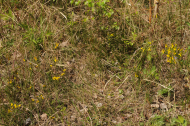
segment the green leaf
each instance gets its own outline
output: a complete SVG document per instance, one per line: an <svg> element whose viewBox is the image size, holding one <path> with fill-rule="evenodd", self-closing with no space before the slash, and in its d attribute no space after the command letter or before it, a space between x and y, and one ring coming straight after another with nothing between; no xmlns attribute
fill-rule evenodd
<svg viewBox="0 0 190 126"><path fill-rule="evenodd" d="M81 2L82 1L79 1L75 2L75 5L78 6Z"/></svg>
<svg viewBox="0 0 190 126"><path fill-rule="evenodd" d="M71 0L70 2L71 6L74 2L74 0Z"/></svg>
<svg viewBox="0 0 190 126"><path fill-rule="evenodd" d="M190 26L190 23L188 22L187 21L187 25Z"/></svg>
<svg viewBox="0 0 190 126"><path fill-rule="evenodd" d="M155 79L158 80L159 80L159 77L157 73L155 75Z"/></svg>
<svg viewBox="0 0 190 126"><path fill-rule="evenodd" d="M181 123L178 119L174 118L173 119L174 121L180 123L181 125Z"/></svg>
<svg viewBox="0 0 190 126"><path fill-rule="evenodd" d="M189 51L190 50L190 46L188 46Z"/></svg>
<svg viewBox="0 0 190 126"><path fill-rule="evenodd" d="M122 94L123 92L123 90L121 89L119 89L119 94Z"/></svg>
<svg viewBox="0 0 190 126"><path fill-rule="evenodd" d="M147 60L150 61L151 61L152 58L150 54L147 55Z"/></svg>
<svg viewBox="0 0 190 126"><path fill-rule="evenodd" d="M63 107L61 111L63 111L63 113L66 109L66 107Z"/></svg>
<svg viewBox="0 0 190 126"><path fill-rule="evenodd" d="M178 119L181 123L182 124L183 124L185 120L184 119L180 114L178 117Z"/></svg>
<svg viewBox="0 0 190 126"><path fill-rule="evenodd" d="M13 20L14 20L14 16L11 10L9 8L9 12L8 16Z"/></svg>

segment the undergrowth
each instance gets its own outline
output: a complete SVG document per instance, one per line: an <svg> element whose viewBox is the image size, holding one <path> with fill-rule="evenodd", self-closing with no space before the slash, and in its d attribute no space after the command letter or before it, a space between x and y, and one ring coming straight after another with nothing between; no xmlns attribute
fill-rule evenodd
<svg viewBox="0 0 190 126"><path fill-rule="evenodd" d="M190 58L189 31L189 0L179 2L178 0L167 0L161 1L159 9L159 14L157 18L152 16L150 22L149 15L149 0L142 1L122 0L72 0L68 1L60 0L0 0L0 7L0 107L0 125L92 125L157 125L182 125L186 126L189 124L190 94L189 72L190 68L189 62Z"/></svg>

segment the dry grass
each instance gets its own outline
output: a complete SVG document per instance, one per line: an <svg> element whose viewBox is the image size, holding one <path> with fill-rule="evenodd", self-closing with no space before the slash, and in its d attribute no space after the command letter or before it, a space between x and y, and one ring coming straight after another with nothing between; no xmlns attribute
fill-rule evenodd
<svg viewBox="0 0 190 126"><path fill-rule="evenodd" d="M0 1L0 91L0 125L58 125L62 126L67 125L119 125L188 125L190 118L189 114L190 110L189 91L190 87L189 76L189 14L189 3L184 1L180 4L177 0L171 1L167 0L160 3L159 14L158 18L152 18L151 23L148 22L149 12L148 1L133 3L113 0L112 2L92 1L88 0L88 4L83 1L77 5L77 0L72 2L60 1L31 0L11 1Z"/></svg>

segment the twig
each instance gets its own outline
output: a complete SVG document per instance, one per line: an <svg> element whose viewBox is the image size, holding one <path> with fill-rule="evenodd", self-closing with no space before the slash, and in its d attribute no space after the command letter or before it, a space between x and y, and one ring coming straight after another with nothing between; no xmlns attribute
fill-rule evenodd
<svg viewBox="0 0 190 126"><path fill-rule="evenodd" d="M182 45L183 38L182 29L182 22L181 9L181 0L179 0L180 11L180 15L181 27L181 43L180 44Z"/></svg>
<svg viewBox="0 0 190 126"><path fill-rule="evenodd" d="M121 85L120 83L120 85L117 89L117 90L122 86L124 82L128 79L129 75L128 75L122 83Z"/></svg>
<svg viewBox="0 0 190 126"><path fill-rule="evenodd" d="M115 75L116 77L116 74L112 76L106 83L104 87L104 91L107 85L111 80Z"/></svg>
<svg viewBox="0 0 190 126"><path fill-rule="evenodd" d="M143 79L143 80L151 82L159 85L169 90L175 92L173 90L161 84L154 81L149 80L147 79Z"/></svg>

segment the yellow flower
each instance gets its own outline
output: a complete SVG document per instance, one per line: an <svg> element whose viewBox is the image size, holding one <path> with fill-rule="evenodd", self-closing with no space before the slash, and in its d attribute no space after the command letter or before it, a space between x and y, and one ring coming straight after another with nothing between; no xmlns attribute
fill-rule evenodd
<svg viewBox="0 0 190 126"><path fill-rule="evenodd" d="M38 67L38 65L35 66Z"/></svg>
<svg viewBox="0 0 190 126"><path fill-rule="evenodd" d="M135 72L135 77L139 78L138 77L138 76Z"/></svg>
<svg viewBox="0 0 190 126"><path fill-rule="evenodd" d="M34 60L37 61L37 57L34 57Z"/></svg>
<svg viewBox="0 0 190 126"><path fill-rule="evenodd" d="M62 73L61 76L62 76L66 73Z"/></svg>
<svg viewBox="0 0 190 126"><path fill-rule="evenodd" d="M174 46L173 42L171 45L171 48L175 47Z"/></svg>
<svg viewBox="0 0 190 126"><path fill-rule="evenodd" d="M52 65L49 66L52 67Z"/></svg>
<svg viewBox="0 0 190 126"><path fill-rule="evenodd" d="M51 119L54 119L54 117L51 117Z"/></svg>
<svg viewBox="0 0 190 126"><path fill-rule="evenodd" d="M31 70L32 70L32 68L28 68Z"/></svg>
<svg viewBox="0 0 190 126"><path fill-rule="evenodd" d="M13 106L13 103L11 103L11 106Z"/></svg>
<svg viewBox="0 0 190 126"><path fill-rule="evenodd" d="M151 51L151 48L149 46L148 51Z"/></svg>
<svg viewBox="0 0 190 126"><path fill-rule="evenodd" d="M165 48L167 48L167 44L165 44Z"/></svg>
<svg viewBox="0 0 190 126"><path fill-rule="evenodd" d="M46 85L43 85L43 87L46 87Z"/></svg>
<svg viewBox="0 0 190 126"><path fill-rule="evenodd" d="M12 81L12 80L10 80L9 82L11 85Z"/></svg>
<svg viewBox="0 0 190 126"><path fill-rule="evenodd" d="M54 80L56 80L56 77L51 78Z"/></svg>
<svg viewBox="0 0 190 126"><path fill-rule="evenodd" d="M163 48L161 52L164 54L165 50Z"/></svg>
<svg viewBox="0 0 190 126"><path fill-rule="evenodd" d="M21 107L21 104L19 104L18 107Z"/></svg>
<svg viewBox="0 0 190 126"><path fill-rule="evenodd" d="M115 36L112 34L110 34L110 36Z"/></svg>
<svg viewBox="0 0 190 126"><path fill-rule="evenodd" d="M56 43L55 48L56 49L59 45L59 43Z"/></svg>
<svg viewBox="0 0 190 126"><path fill-rule="evenodd" d="M65 69L62 71L65 72L67 70Z"/></svg>
<svg viewBox="0 0 190 126"><path fill-rule="evenodd" d="M23 59L24 62L27 60Z"/></svg>
<svg viewBox="0 0 190 126"><path fill-rule="evenodd" d="M13 111L9 109L8 108L8 113L11 113Z"/></svg>
<svg viewBox="0 0 190 126"><path fill-rule="evenodd" d="M181 57L181 56L180 52L178 55Z"/></svg>
<svg viewBox="0 0 190 126"><path fill-rule="evenodd" d="M39 96L43 99L45 98L41 95Z"/></svg>
<svg viewBox="0 0 190 126"><path fill-rule="evenodd" d="M168 50L168 54L172 53L170 52L172 51Z"/></svg>
<svg viewBox="0 0 190 126"><path fill-rule="evenodd" d="M54 77L51 79L55 80L59 80L61 78L59 77Z"/></svg>
<svg viewBox="0 0 190 126"><path fill-rule="evenodd" d="M33 97L32 100L33 101L34 101Z"/></svg>
<svg viewBox="0 0 190 126"><path fill-rule="evenodd" d="M143 50L143 53L145 49L142 47L141 46L141 50Z"/></svg>
<svg viewBox="0 0 190 126"><path fill-rule="evenodd" d="M167 62L171 63L172 62L171 57L169 58L167 58Z"/></svg>
<svg viewBox="0 0 190 126"><path fill-rule="evenodd" d="M37 100L36 103L39 103L39 100Z"/></svg>
<svg viewBox="0 0 190 126"><path fill-rule="evenodd" d="M14 104L14 107L17 108L17 106L18 105Z"/></svg>
<svg viewBox="0 0 190 126"><path fill-rule="evenodd" d="M151 42L149 42L147 43L151 45Z"/></svg>
<svg viewBox="0 0 190 126"><path fill-rule="evenodd" d="M57 62L57 59L55 57L54 62Z"/></svg>

